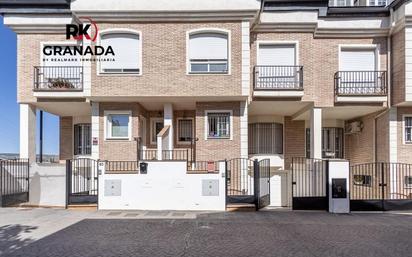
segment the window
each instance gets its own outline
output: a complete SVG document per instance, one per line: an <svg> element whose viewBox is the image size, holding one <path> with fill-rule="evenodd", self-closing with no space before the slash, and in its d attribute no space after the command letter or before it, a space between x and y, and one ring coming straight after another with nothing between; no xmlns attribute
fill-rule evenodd
<svg viewBox="0 0 412 257"><path fill-rule="evenodd" d="M114 33L103 34L101 37L101 46L106 47L111 46L115 54L114 58L115 61L100 62L100 68L102 73L132 73L139 74L141 69L141 42L139 34L129 33L118 32Z"/></svg>
<svg viewBox="0 0 412 257"><path fill-rule="evenodd" d="M322 128L322 158L336 158L343 159L344 152L343 149L344 132L343 128ZM306 154L307 158L310 158L310 130L308 127L306 130Z"/></svg>
<svg viewBox="0 0 412 257"><path fill-rule="evenodd" d="M412 144L412 116L405 116L404 119L404 135L405 143L410 144Z"/></svg>
<svg viewBox="0 0 412 257"><path fill-rule="evenodd" d="M404 180L405 182L405 187L410 188L412 188L412 176L405 176Z"/></svg>
<svg viewBox="0 0 412 257"><path fill-rule="evenodd" d="M117 111L116 112L112 111L114 112L109 112L105 114L106 118L106 138L109 139L130 139L131 135L131 112Z"/></svg>
<svg viewBox="0 0 412 257"><path fill-rule="evenodd" d="M386 0L369 0L369 6L386 6Z"/></svg>
<svg viewBox="0 0 412 257"><path fill-rule="evenodd" d="M158 118L156 119L152 119L151 122L151 143L153 144L157 144L157 136L163 128L164 126L163 120L162 118Z"/></svg>
<svg viewBox="0 0 412 257"><path fill-rule="evenodd" d="M75 125L74 126L74 155L90 155L91 153L91 125L89 124L77 124Z"/></svg>
<svg viewBox="0 0 412 257"><path fill-rule="evenodd" d="M276 85L276 88L285 89L294 89L299 81L297 66L297 60L296 55L297 43L276 43L272 44L265 43L259 44L258 55L258 64L256 68L256 73L262 87L267 88Z"/></svg>
<svg viewBox="0 0 412 257"><path fill-rule="evenodd" d="M183 143L191 143L193 136L193 119L183 118L181 118L177 120L177 138L178 142Z"/></svg>
<svg viewBox="0 0 412 257"><path fill-rule="evenodd" d="M342 47L340 55L340 71L376 71L376 63L377 62L376 55L376 48L372 46L369 48L359 48L355 47Z"/></svg>
<svg viewBox="0 0 412 257"><path fill-rule="evenodd" d="M249 154L283 154L283 124L277 123L253 123L249 125Z"/></svg>
<svg viewBox="0 0 412 257"><path fill-rule="evenodd" d="M354 175L353 177L353 181L354 185L363 186L371 186L372 182L372 177L369 175Z"/></svg>
<svg viewBox="0 0 412 257"><path fill-rule="evenodd" d="M207 138L212 139L229 139L231 136L231 113L229 112L207 112Z"/></svg>
<svg viewBox="0 0 412 257"><path fill-rule="evenodd" d="M188 53L189 57L189 68L188 66L189 73L195 74L198 73L228 73L229 68L228 59L228 34L224 33L204 32L202 33L193 33L189 35Z"/></svg>

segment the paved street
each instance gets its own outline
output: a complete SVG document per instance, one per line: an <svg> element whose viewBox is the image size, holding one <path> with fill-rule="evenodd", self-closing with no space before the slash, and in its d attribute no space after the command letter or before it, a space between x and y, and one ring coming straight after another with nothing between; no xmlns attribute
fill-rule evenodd
<svg viewBox="0 0 412 257"><path fill-rule="evenodd" d="M0 209L0 255L9 256L135 256L291 256L412 256L412 216L407 214L368 214L362 213L347 215L335 215L318 212L269 211L236 213L209 213L157 212L93 212L39 209Z"/></svg>

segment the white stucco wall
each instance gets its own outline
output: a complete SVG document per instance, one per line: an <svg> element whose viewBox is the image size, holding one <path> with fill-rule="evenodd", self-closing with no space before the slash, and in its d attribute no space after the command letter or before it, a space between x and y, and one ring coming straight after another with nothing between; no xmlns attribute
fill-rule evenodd
<svg viewBox="0 0 412 257"><path fill-rule="evenodd" d="M271 175L270 182L270 206L275 207L287 207L291 206L292 196L291 172L289 171L279 171Z"/></svg>
<svg viewBox="0 0 412 257"><path fill-rule="evenodd" d="M104 210L202 210L225 211L225 179L223 175L225 169L223 161L220 164L220 169L219 174L187 174L186 167L186 162L154 162L148 162L148 170L147 174L103 174L99 178L99 209ZM218 196L206 196L202 195L202 182L205 180L216 180L218 184ZM117 181L120 185L120 196L111 196L105 193L105 184L111 181Z"/></svg>
<svg viewBox="0 0 412 257"><path fill-rule="evenodd" d="M39 206L56 207L65 207L66 203L66 168L64 164L39 164L33 163L30 167L29 201L29 205Z"/></svg>

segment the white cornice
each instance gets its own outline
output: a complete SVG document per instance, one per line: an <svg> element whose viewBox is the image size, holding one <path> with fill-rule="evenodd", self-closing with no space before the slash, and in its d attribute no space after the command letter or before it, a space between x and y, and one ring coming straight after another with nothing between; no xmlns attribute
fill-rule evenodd
<svg viewBox="0 0 412 257"><path fill-rule="evenodd" d="M243 10L241 11L183 11L169 12L165 11L159 12L158 11L152 12L140 12L136 11L128 12L123 11L119 12L97 11L99 12L81 11L73 12L74 16L80 17L84 16L92 18L96 22L168 22L191 21L222 21L245 20L252 20L256 18L258 14L258 10Z"/></svg>

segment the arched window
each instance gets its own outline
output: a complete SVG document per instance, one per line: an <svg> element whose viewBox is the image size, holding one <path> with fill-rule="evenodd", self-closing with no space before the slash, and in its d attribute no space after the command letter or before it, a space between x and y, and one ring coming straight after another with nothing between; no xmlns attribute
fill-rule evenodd
<svg viewBox="0 0 412 257"><path fill-rule="evenodd" d="M115 61L104 61L100 62L100 73L131 73L140 74L141 70L141 49L140 34L136 33L120 32L109 32L101 35L101 40L100 45L106 48L111 46L115 55L114 57Z"/></svg>
<svg viewBox="0 0 412 257"><path fill-rule="evenodd" d="M228 37L228 33L220 32L215 32L205 31L203 32L195 32L189 34L189 43L188 45L189 49L188 53L189 57L189 68L188 66L189 73L195 74L198 73L228 73L229 67L228 60L229 52Z"/></svg>

